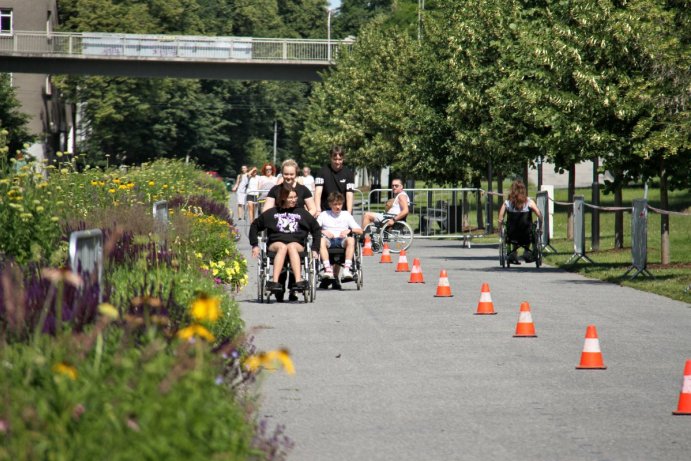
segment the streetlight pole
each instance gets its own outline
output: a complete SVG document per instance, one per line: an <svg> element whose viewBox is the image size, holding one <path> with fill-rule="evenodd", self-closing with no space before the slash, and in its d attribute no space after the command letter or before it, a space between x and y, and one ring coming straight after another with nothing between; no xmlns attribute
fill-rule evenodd
<svg viewBox="0 0 691 461"><path fill-rule="evenodd" d="M333 10L329 8L327 14L327 48L328 46L327 54L327 58L329 63L331 63L332 56L331 37L331 18Z"/></svg>
<svg viewBox="0 0 691 461"><path fill-rule="evenodd" d="M418 35L417 33L418 42L420 42L422 34L422 13L425 7L425 3L424 0L418 0Z"/></svg>
<svg viewBox="0 0 691 461"><path fill-rule="evenodd" d="M277 120L274 120L274 126L273 147L273 165L275 169L276 167L277 155L277 138L278 134L277 125ZM273 174L276 174L275 170Z"/></svg>

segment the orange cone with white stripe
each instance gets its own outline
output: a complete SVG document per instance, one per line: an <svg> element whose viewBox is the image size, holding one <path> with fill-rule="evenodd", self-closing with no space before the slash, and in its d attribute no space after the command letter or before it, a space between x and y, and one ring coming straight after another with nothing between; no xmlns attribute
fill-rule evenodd
<svg viewBox="0 0 691 461"><path fill-rule="evenodd" d="M388 243L384 243L383 246L382 255L380 259L380 263L392 263L392 259L390 253L390 249L388 245Z"/></svg>
<svg viewBox="0 0 691 461"><path fill-rule="evenodd" d="M373 252L371 239L370 235L366 235L365 237L364 246L362 250L362 255L365 256L374 256L374 252Z"/></svg>
<svg viewBox="0 0 691 461"><path fill-rule="evenodd" d="M604 365L603 358L595 325L588 325L586 333L584 347L582 352L580 364L575 368L580 369L604 369L608 368Z"/></svg>
<svg viewBox="0 0 691 461"><path fill-rule="evenodd" d="M440 276L436 292L435 297L453 297L450 287L446 270L442 269L440 273Z"/></svg>
<svg viewBox="0 0 691 461"><path fill-rule="evenodd" d="M684 374L682 383L682 387L679 399L678 407L677 411L673 412L674 415L691 415L691 360L687 360L685 366Z"/></svg>
<svg viewBox="0 0 691 461"><path fill-rule="evenodd" d="M475 315L496 315L491 297L489 286L487 283L483 283L481 289L481 294Z"/></svg>
<svg viewBox="0 0 691 461"><path fill-rule="evenodd" d="M410 268L407 261L407 257L404 249L399 253L399 258L397 263L396 272L410 272Z"/></svg>
<svg viewBox="0 0 691 461"><path fill-rule="evenodd" d="M420 262L418 258L414 258L413 265L409 281L408 283L425 283L424 280Z"/></svg>
<svg viewBox="0 0 691 461"><path fill-rule="evenodd" d="M520 310L519 317L515 332L514 337L537 337L530 309L530 306L528 302L522 302L520 306Z"/></svg>

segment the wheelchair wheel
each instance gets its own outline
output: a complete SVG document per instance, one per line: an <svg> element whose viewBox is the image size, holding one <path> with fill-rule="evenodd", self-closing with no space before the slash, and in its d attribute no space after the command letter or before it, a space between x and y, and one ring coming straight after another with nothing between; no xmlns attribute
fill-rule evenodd
<svg viewBox="0 0 691 461"><path fill-rule="evenodd" d="M542 244L541 231L538 225L534 228L533 239L533 256L535 259L536 268L540 268L542 264L542 260L543 256L542 251Z"/></svg>
<svg viewBox="0 0 691 461"><path fill-rule="evenodd" d="M499 260L501 268L505 268L508 260L507 255L506 243L505 238L505 230L502 224L499 230Z"/></svg>
<svg viewBox="0 0 691 461"><path fill-rule="evenodd" d="M364 228L363 233L363 242L364 240L364 236L369 235L371 239L371 247L373 252L377 253L381 252L382 248L380 232L380 228L378 227L376 223L370 223Z"/></svg>
<svg viewBox="0 0 691 461"><path fill-rule="evenodd" d="M257 298L260 303L264 303L266 291L265 290L266 280L265 271L262 266L264 259L261 255L258 262L257 271Z"/></svg>
<svg viewBox="0 0 691 461"><path fill-rule="evenodd" d="M397 221L391 226L381 228L380 239L382 243L388 243L390 251L394 253L398 253L403 250L407 250L413 242L413 232L411 227L404 221Z"/></svg>

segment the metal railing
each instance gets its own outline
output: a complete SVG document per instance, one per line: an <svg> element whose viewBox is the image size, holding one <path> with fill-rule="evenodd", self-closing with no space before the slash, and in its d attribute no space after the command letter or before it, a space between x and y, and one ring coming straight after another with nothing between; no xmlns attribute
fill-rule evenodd
<svg viewBox="0 0 691 461"><path fill-rule="evenodd" d="M330 63L341 53L347 51L353 42L349 40L279 39L244 37L149 35L88 32L79 33L34 31L15 31L11 34L0 35L0 54L17 54L58 57L112 58L133 59L173 59L203 61L214 60L227 60L244 62L261 61L304 63Z"/></svg>
<svg viewBox="0 0 691 461"><path fill-rule="evenodd" d="M468 248L472 239L486 236L486 195L482 189L470 188L422 188L405 190L411 201L407 222L412 227L415 238L447 238L462 239ZM369 194L367 207L368 211L384 212L384 203L393 196L390 189L372 189Z"/></svg>

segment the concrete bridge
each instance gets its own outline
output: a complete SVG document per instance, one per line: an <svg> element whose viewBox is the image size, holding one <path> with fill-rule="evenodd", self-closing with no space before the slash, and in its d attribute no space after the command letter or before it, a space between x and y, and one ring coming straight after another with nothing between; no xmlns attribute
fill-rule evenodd
<svg viewBox="0 0 691 461"><path fill-rule="evenodd" d="M16 30L10 35L0 36L0 72L36 73L41 74L71 74L146 77L200 78L209 79L266 80L284 80L307 81L320 80L319 73L334 64L336 57L350 48L353 41L297 39L275 39L244 37L183 36L104 33L26 32Z"/></svg>

